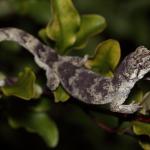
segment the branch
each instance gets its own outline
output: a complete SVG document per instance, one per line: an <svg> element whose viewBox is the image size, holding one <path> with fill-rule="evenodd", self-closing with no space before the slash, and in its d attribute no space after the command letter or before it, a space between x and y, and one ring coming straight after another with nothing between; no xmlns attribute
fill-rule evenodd
<svg viewBox="0 0 150 150"><path fill-rule="evenodd" d="M112 116L116 117L123 121L139 121L145 123L150 123L150 115L145 115L137 113L131 114L127 114L115 112L113 112L107 109L94 107L95 106L90 107L92 106L83 106L83 108L85 111L86 112L93 118L93 117L90 112L90 111L95 112L101 113Z"/></svg>

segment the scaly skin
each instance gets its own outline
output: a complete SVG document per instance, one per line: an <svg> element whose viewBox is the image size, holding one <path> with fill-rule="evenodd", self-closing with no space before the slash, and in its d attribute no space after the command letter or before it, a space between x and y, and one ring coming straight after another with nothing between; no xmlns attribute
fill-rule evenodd
<svg viewBox="0 0 150 150"><path fill-rule="evenodd" d="M52 49L43 44L33 36L29 34L24 31L14 28L0 28L0 41L12 41L16 42L20 45L27 49L29 52L33 54L36 63L40 67L46 71L47 85L51 90L55 90L58 86L60 82L65 90L72 96L86 103L91 104L105 104L110 103L110 110L116 112L125 113L129 114L137 111L142 107L137 104L132 103L128 105L123 105L135 83L141 79L146 73L150 72L150 51L146 49L146 48L142 46L137 48L134 52L128 55L122 62L117 69L113 78L109 78L103 77L96 73L89 70L84 67L84 64L87 59L87 57L84 58L67 56L60 56Z"/></svg>

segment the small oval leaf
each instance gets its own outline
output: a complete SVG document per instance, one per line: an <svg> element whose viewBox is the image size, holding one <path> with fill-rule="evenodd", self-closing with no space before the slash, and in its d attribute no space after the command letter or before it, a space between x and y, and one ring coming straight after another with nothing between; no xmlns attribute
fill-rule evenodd
<svg viewBox="0 0 150 150"><path fill-rule="evenodd" d="M133 130L136 135L149 135L150 137L150 124L146 123L138 122L139 121L134 121L133 124Z"/></svg>
<svg viewBox="0 0 150 150"><path fill-rule="evenodd" d="M5 81L6 77L3 73L0 72L0 87L3 87L5 85Z"/></svg>
<svg viewBox="0 0 150 150"><path fill-rule="evenodd" d="M86 67L91 69L105 76L111 76L113 75L113 71L114 71L119 62L121 53L120 49L120 45L118 41L112 39L108 39L110 40L107 40L99 44L96 49L96 53L94 57L88 60L85 65Z"/></svg>
<svg viewBox="0 0 150 150"><path fill-rule="evenodd" d="M134 87L130 93L126 101L126 102L131 103L133 101L135 101L137 103L141 103L143 100L144 93L142 89L138 87Z"/></svg>
<svg viewBox="0 0 150 150"><path fill-rule="evenodd" d="M145 94L143 98L142 104L142 108L143 107L141 111L140 112L145 115L148 114L146 115L150 114L150 91L146 93Z"/></svg>
<svg viewBox="0 0 150 150"><path fill-rule="evenodd" d="M48 39L47 35L46 30L45 28L41 28L43 29L39 30L38 34L41 39L47 44L48 43Z"/></svg>
<svg viewBox="0 0 150 150"><path fill-rule="evenodd" d="M144 149L142 150L150 150L150 143L141 141L139 141L140 146Z"/></svg>
<svg viewBox="0 0 150 150"><path fill-rule="evenodd" d="M49 147L56 147L56 146L58 143L59 135L57 127L55 123L46 113L42 112L39 112L32 111L28 112L25 112L20 114L20 116L12 116L8 118L8 121L10 125L14 128L22 127L26 129L28 132L32 132L36 133L43 138L43 139Z"/></svg>
<svg viewBox="0 0 150 150"><path fill-rule="evenodd" d="M64 54L68 48L74 44L76 40L76 34L79 28L80 24L80 17L78 13L71 0L51 0L52 12L52 16L53 18L48 25L46 29L48 37L51 39L56 41L57 49L60 54Z"/></svg>
<svg viewBox="0 0 150 150"><path fill-rule="evenodd" d="M2 90L2 91L5 96L15 96L25 100L29 100L33 98L40 98L38 97L42 94L42 90L40 86L35 83L36 77L33 71L29 68L25 68L25 70L23 72L19 73L17 82L12 85L6 85L0 89Z"/></svg>
<svg viewBox="0 0 150 150"><path fill-rule="evenodd" d="M66 102L70 97L68 93L64 90L62 86L59 86L54 92L55 101L56 103L59 102Z"/></svg>
<svg viewBox="0 0 150 150"><path fill-rule="evenodd" d="M81 16L81 23L79 32L77 34L77 39L75 45L75 46L80 47L84 48L83 47L83 45L85 46L86 41L87 43L88 38L89 38L97 34L102 32L105 29L106 25L106 21L104 17L97 15L85 15Z"/></svg>
<svg viewBox="0 0 150 150"><path fill-rule="evenodd" d="M50 111L51 107L50 108L51 104L49 98L41 97L37 102L36 100L36 104L35 102L33 106L29 106L31 107L29 109L36 112L46 112Z"/></svg>

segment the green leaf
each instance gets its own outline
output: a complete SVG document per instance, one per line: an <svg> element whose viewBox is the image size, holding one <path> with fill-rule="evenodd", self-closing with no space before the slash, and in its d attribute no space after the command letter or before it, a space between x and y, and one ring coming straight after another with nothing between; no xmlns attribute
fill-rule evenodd
<svg viewBox="0 0 150 150"><path fill-rule="evenodd" d="M48 37L53 40L56 41L57 49L60 54L64 54L68 48L74 44L76 40L76 34L79 28L80 24L80 17L71 0L51 0L52 12L52 19L49 23L46 29Z"/></svg>
<svg viewBox="0 0 150 150"><path fill-rule="evenodd" d="M150 143L146 143L146 142L139 141L140 146L145 150L150 150Z"/></svg>
<svg viewBox="0 0 150 150"><path fill-rule="evenodd" d="M35 83L36 77L33 71L29 68L25 68L25 70L23 72L19 73L18 77L18 81L12 85L7 85L1 88L2 91L5 96L15 96L25 100L29 100L33 98L39 98L40 94L41 96L42 90L40 86L39 86Z"/></svg>
<svg viewBox="0 0 150 150"><path fill-rule="evenodd" d="M5 80L6 78L6 77L1 71L0 73L0 80Z"/></svg>
<svg viewBox="0 0 150 150"><path fill-rule="evenodd" d="M91 69L105 76L111 76L113 75L113 71L114 71L119 62L121 53L120 49L120 45L118 41L112 39L108 39L110 40L107 40L99 44L96 49L96 53L94 57L88 60L86 64L86 67Z"/></svg>
<svg viewBox="0 0 150 150"><path fill-rule="evenodd" d="M150 91L146 93L143 98L142 105L143 107L141 111L139 112L145 115L148 114L150 114Z"/></svg>
<svg viewBox="0 0 150 150"><path fill-rule="evenodd" d="M27 131L36 133L43 138L43 139L49 147L56 147L58 143L59 135L57 127L55 123L46 113L42 112L36 112L33 111L29 112L25 112L20 114L20 116L15 117L13 116L12 118L12 116L8 118L9 124L14 128L22 127L26 129Z"/></svg>
<svg viewBox="0 0 150 150"><path fill-rule="evenodd" d="M48 38L46 33L46 29L45 28L40 30L39 30L38 34L41 39L46 43L47 43L47 38Z"/></svg>
<svg viewBox="0 0 150 150"><path fill-rule="evenodd" d="M79 32L77 34L77 39L75 45L76 46L80 48L81 46L81 49L83 44L85 47L85 44L90 37L102 32L105 29L106 25L106 19L105 21L104 17L97 15L84 15L82 16L81 17L81 24Z"/></svg>
<svg viewBox="0 0 150 150"><path fill-rule="evenodd" d="M40 98L41 95L43 91L42 90L42 89L38 84L34 83L33 88L33 93L32 98L36 99Z"/></svg>
<svg viewBox="0 0 150 150"><path fill-rule="evenodd" d="M23 15L30 16L30 18L34 19L36 22L40 23L44 23L44 24L48 22L49 19L51 14L48 12L50 12L49 1L44 0L40 1L42 0L11 0L9 1L10 9L15 9L10 12L15 11L15 13Z"/></svg>
<svg viewBox="0 0 150 150"><path fill-rule="evenodd" d="M5 85L5 81L6 77L3 73L0 72L0 87L3 87Z"/></svg>
<svg viewBox="0 0 150 150"><path fill-rule="evenodd" d="M30 110L37 112L45 112L50 111L50 106L51 106L49 98L41 97L40 99L36 101L36 103L32 106L30 106Z"/></svg>
<svg viewBox="0 0 150 150"><path fill-rule="evenodd" d="M137 103L141 103L143 100L144 93L142 89L137 87L136 87L134 88L133 88L127 100L127 102L132 103L130 102L135 101Z"/></svg>
<svg viewBox="0 0 150 150"><path fill-rule="evenodd" d="M133 130L136 135L146 135L150 136L150 124L146 123L138 122L139 121L134 121L133 124Z"/></svg>
<svg viewBox="0 0 150 150"><path fill-rule="evenodd" d="M55 101L56 103L59 102L66 102L70 97L68 93L64 90L62 86L59 86L54 92Z"/></svg>

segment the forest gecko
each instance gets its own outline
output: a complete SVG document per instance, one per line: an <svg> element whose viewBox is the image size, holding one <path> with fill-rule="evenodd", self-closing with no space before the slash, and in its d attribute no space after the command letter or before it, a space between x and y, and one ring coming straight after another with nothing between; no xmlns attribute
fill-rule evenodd
<svg viewBox="0 0 150 150"><path fill-rule="evenodd" d="M61 84L68 93L75 98L88 104L109 104L111 111L130 114L137 111L142 107L138 104L133 102L133 103L126 105L123 104L127 98L132 88L134 87L135 83L144 77L144 75L150 72L150 51L143 46L139 46L136 50L124 58L124 59L116 70L113 77L105 77L98 74L88 69L84 65L88 58L86 56L83 58L76 56L63 56L59 55L56 51L42 43L32 35L22 30L15 28L0 28L0 41L13 41L24 47L26 49L33 54L36 64L40 67L46 71L47 85L49 89L53 91Z"/></svg>

